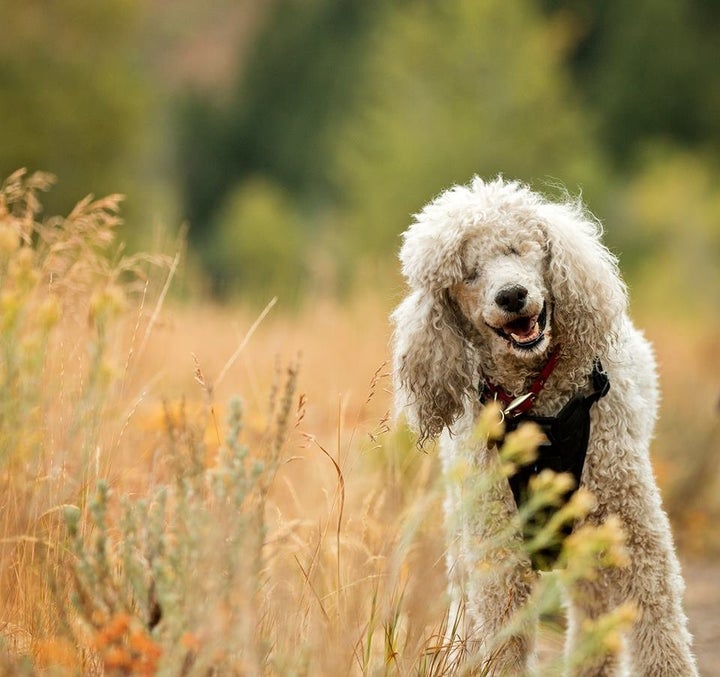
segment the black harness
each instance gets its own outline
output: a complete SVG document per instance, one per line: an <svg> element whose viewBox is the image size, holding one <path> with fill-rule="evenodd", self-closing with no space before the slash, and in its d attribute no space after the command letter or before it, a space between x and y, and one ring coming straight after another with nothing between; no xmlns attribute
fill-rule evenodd
<svg viewBox="0 0 720 677"><path fill-rule="evenodd" d="M575 481L575 487L580 486L590 433L590 411L594 403L606 395L610 387L610 379L597 358L591 371L592 392L586 395L576 394L555 417L537 416L524 412L514 416L510 414L505 417L505 434L515 430L521 424L529 421L538 425L547 439L539 446L537 458L529 464L520 467L508 480L517 506L521 505L527 498L530 478L547 468L557 473L570 473ZM552 568L559 554L562 543L557 543L532 554L533 568L540 570ZM550 506L536 514L526 526L524 537L528 537L542 527L558 508ZM495 397L484 380L479 386L480 403L486 404ZM563 502L567 501L575 489L564 495ZM570 525L565 531L564 536L571 531ZM503 439L497 443L502 445Z"/></svg>

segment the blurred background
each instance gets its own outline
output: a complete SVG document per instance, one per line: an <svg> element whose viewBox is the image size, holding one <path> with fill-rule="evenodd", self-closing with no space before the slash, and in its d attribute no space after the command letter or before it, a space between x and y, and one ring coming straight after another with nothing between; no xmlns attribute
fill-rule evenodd
<svg viewBox="0 0 720 677"><path fill-rule="evenodd" d="M381 299L369 312L383 317L403 292L395 259L400 237L414 211L451 183L467 181L473 174L521 178L544 192L580 194L606 226L606 241L620 257L638 319L657 347L666 400L657 447L656 469L679 513L692 515L700 541L709 540L703 519L711 502L717 507L720 293L720 5L709 0L598 1L542 0L252 0L176 0L28 1L3 4L4 37L0 44L0 174L7 175L20 166L54 172L60 182L45 200L47 214L65 213L85 194L125 193L123 237L131 250L164 247L188 224L188 256L173 293L192 302L263 303L277 293L285 310L365 296Z"/></svg>
<svg viewBox="0 0 720 677"><path fill-rule="evenodd" d="M124 193L122 237L130 251L174 252L179 238L187 237L187 254L172 286L172 303L155 329L137 379L157 399L198 389L190 354L206 373L217 375L266 301L277 294L280 302L218 398L243 390L261 412L276 356L303 353L300 390L310 403L304 423L313 434L339 440L346 418L378 420L385 431L390 398L385 365L389 332L386 316L404 293L396 262L399 236L422 205L451 184L467 182L473 174L517 178L550 195L579 194L605 226L605 241L618 256L630 289L632 314L656 347L664 400L652 458L686 567L691 623L710 666L720 664L718 609L720 538L720 85L720 4L711 0L342 0L31 0L0 2L0 176L22 167L53 172L59 183L42 199L46 215L65 214L86 194ZM377 392L370 415L361 407L369 381ZM407 467L419 467L411 441ZM377 486L377 474L367 473L368 486ZM445 583L439 566L437 590Z"/></svg>
<svg viewBox="0 0 720 677"><path fill-rule="evenodd" d="M3 4L4 37L0 49L0 172L4 177L20 166L53 172L60 179L47 204L48 213L65 212L87 192L127 194L124 237L133 248L150 246L159 235L189 224L191 288L221 298L265 299L277 292L290 306L309 292L344 293L363 274L393 269L399 234L419 207L451 183L467 181L473 173L520 178L551 194L559 184L582 197L606 224L608 244L619 254L636 299L707 324L720 283L720 70L720 7L709 0L601 1L525 0L509 3L498 0L217 0L201 3L190 0L57 0L52 3L31 0Z"/></svg>

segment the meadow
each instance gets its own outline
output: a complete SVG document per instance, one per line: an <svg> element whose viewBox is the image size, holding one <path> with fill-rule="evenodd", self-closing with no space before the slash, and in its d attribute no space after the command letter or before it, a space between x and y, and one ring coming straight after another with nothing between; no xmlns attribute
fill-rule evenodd
<svg viewBox="0 0 720 677"><path fill-rule="evenodd" d="M0 364L0 478L3 501L0 541L0 583L4 603L0 620L0 669L6 674L328 674L445 674L457 659L444 640L455 621L447 613L442 530L442 483L434 449L418 450L410 434L392 418L387 315L403 293L401 285L378 288L369 283L343 301L316 295L297 308L269 299L266 306L173 300L171 290L181 272L177 255L125 255L114 243L119 201L115 198L83 202L66 218L40 220L39 193L48 187L48 177L16 174L0 193L0 331L2 340ZM636 318L656 345L665 398L654 449L654 463L683 557L707 563L720 554L717 444L717 326L665 315L660 308L638 308ZM560 649L557 585L549 583L535 601L543 618L541 674L557 674ZM632 619L627 611L588 631L593 650L616 650L617 630Z"/></svg>

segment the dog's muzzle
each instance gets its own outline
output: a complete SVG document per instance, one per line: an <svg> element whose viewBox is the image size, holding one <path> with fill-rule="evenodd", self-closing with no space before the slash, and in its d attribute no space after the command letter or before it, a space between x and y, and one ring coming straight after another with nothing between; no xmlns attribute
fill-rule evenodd
<svg viewBox="0 0 720 677"><path fill-rule="evenodd" d="M513 319L499 327L488 325L502 338L508 342L515 348L522 350L531 350L540 344L544 339L547 326L547 320L548 316L547 307L547 303L544 303L541 312L536 315L524 315L520 314Z"/></svg>

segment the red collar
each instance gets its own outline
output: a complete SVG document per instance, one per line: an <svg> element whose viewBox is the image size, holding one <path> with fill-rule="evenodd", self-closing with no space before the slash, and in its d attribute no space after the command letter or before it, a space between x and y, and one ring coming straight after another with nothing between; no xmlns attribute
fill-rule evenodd
<svg viewBox="0 0 720 677"><path fill-rule="evenodd" d="M545 365L526 393L516 397L510 394L501 386L497 386L483 376L480 393L481 401L485 402L491 399L500 401L506 406L503 412L504 416L516 417L529 411L533 406L539 394L558 363L561 353L561 346L557 345Z"/></svg>

